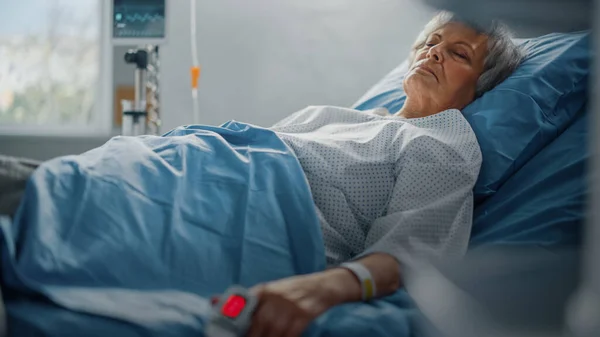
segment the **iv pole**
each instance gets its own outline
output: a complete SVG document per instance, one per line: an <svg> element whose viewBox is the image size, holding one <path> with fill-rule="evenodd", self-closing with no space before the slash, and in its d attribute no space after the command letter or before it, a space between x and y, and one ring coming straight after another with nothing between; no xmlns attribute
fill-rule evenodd
<svg viewBox="0 0 600 337"><path fill-rule="evenodd" d="M130 64L134 64L136 68L134 76L135 93L133 105L126 101L122 101L123 107L123 115L122 134L125 136L135 136L146 134L156 135L160 132L159 101L158 97L159 89L158 81L159 77L158 46L150 46L149 47L129 50L124 57L126 63ZM148 90L150 93L150 101L147 96Z"/></svg>

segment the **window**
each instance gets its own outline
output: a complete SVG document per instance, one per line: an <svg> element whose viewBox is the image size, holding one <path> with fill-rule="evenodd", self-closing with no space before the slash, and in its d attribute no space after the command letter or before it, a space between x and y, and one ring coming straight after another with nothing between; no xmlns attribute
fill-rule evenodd
<svg viewBox="0 0 600 337"><path fill-rule="evenodd" d="M1 0L0 8L0 129L4 131L11 130L28 130L44 134L49 130L61 131L74 130L99 130L103 119L97 113L102 96L101 83L107 79L100 79L103 54L103 36L102 25L104 0Z"/></svg>

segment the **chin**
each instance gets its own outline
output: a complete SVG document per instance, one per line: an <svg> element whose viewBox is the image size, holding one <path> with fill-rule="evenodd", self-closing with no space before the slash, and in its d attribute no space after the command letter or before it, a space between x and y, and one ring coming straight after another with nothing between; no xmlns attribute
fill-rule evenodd
<svg viewBox="0 0 600 337"><path fill-rule="evenodd" d="M432 85L438 85L434 77L432 82L428 75L427 76L420 74L413 73L408 75L405 79L403 84L404 90L407 94L407 96L410 92L419 93L417 92L423 93L423 91L428 91L432 90Z"/></svg>

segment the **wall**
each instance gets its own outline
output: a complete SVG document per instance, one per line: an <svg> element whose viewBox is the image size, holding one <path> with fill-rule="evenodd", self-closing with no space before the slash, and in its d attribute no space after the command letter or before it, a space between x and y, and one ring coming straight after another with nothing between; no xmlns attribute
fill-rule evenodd
<svg viewBox="0 0 600 337"><path fill-rule="evenodd" d="M365 92L374 82L400 62L406 55L412 42L432 12L417 0L252 0L197 1L199 59L203 69L200 84L200 101L201 123L217 125L231 119L267 126L291 113L308 105L330 105L349 106ZM189 82L189 69L191 65L190 34L190 2L182 0L169 0L170 20L168 26L169 42L161 48L161 91L164 131L180 125L192 123L192 105ZM79 153L102 144L107 138L0 137L0 153L4 154L41 159L67 154ZM115 52L114 84L125 84L133 78L133 68L122 61L126 48L117 48Z"/></svg>
<svg viewBox="0 0 600 337"><path fill-rule="evenodd" d="M267 126L291 113L308 105L332 105L349 106L379 78L402 60L420 29L431 16L431 12L415 0L300 0L288 1L266 0L243 1L235 0L220 0L216 2L199 1L197 10L199 57L203 69L200 84L200 98L201 122L205 124L218 124L231 119ZM184 1L172 9L172 15L177 18L169 26L173 38L161 53L162 66L169 69L163 73L163 99L165 129L192 122L188 75L191 58L189 43L189 1Z"/></svg>

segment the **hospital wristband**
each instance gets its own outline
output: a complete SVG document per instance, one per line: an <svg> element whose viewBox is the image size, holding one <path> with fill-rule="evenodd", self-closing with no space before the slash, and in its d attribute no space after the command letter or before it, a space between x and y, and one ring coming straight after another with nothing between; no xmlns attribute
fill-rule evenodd
<svg viewBox="0 0 600 337"><path fill-rule="evenodd" d="M342 263L339 267L350 270L358 279L360 283L362 292L362 301L368 301L376 296L376 286L371 274L369 270L364 266L360 263L356 262L348 262L346 263Z"/></svg>

